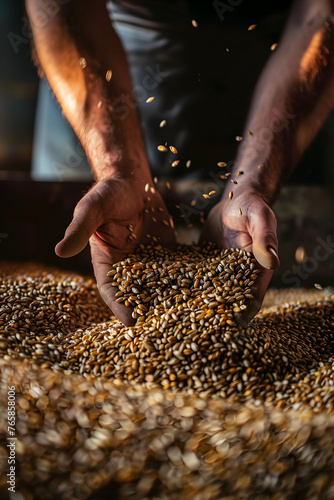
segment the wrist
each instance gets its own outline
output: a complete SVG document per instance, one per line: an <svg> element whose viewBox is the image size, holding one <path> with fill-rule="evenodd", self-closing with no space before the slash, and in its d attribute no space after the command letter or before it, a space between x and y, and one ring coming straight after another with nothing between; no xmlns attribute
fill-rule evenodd
<svg viewBox="0 0 334 500"><path fill-rule="evenodd" d="M101 163L95 171L97 172L96 176L97 180L102 180L108 178L115 178L134 182L138 184L144 184L148 183L153 185L153 182L148 163L145 158L141 159L128 156L120 156L122 157Z"/></svg>
<svg viewBox="0 0 334 500"><path fill-rule="evenodd" d="M152 179L146 153L138 149L134 150L116 145L107 145L98 139L90 142L91 144L95 144L94 147L89 146L85 149L89 158L92 169L97 180L102 180L108 178L131 179L138 181L152 182Z"/></svg>
<svg viewBox="0 0 334 500"><path fill-rule="evenodd" d="M102 169L100 175L96 177L95 185L105 186L110 192L114 192L118 190L118 186L125 191L132 200L135 198L141 203L145 204L147 200L147 192L145 188L146 184L150 186L154 186L152 178L137 178L133 175L129 175L120 168L114 168L109 165L105 165L105 170Z"/></svg>
<svg viewBox="0 0 334 500"><path fill-rule="evenodd" d="M228 196L230 191L233 191L233 196L245 193L252 193L259 196L270 206L273 202L281 184L281 176L278 167L275 167L272 162L261 162L259 161L245 164L244 162L236 161L232 171L230 179L232 180L231 184L225 191L224 196Z"/></svg>
<svg viewBox="0 0 334 500"><path fill-rule="evenodd" d="M269 206L271 205L274 197L267 189L265 185L252 180L245 179L239 182L237 179L238 184L234 184L232 183L226 187L223 193L222 200L224 204L233 203L237 202L246 198L252 197L261 199ZM235 179L232 172L231 179Z"/></svg>
<svg viewBox="0 0 334 500"><path fill-rule="evenodd" d="M147 182L152 181L151 176L150 169L144 144L142 138L139 124L135 123L131 120L126 123L120 123L118 119L112 117L108 114L95 121L89 119L83 135L84 148L90 161L91 166L97 180L116 176L120 178L133 178L137 180L143 179Z"/></svg>

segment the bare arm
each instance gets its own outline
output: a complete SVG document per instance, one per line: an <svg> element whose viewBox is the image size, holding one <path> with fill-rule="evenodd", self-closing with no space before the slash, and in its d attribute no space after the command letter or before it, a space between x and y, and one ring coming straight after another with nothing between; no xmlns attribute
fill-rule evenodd
<svg viewBox="0 0 334 500"><path fill-rule="evenodd" d="M35 46L40 63L64 113L75 131L85 150L97 179L116 174L122 176L134 176L143 182L150 177L149 169L135 104L128 106L126 112L120 113L113 109L113 103L123 95L131 97L132 86L125 54L122 45L113 28L106 9L105 0L88 1L73 0L62 6L56 3L57 7L53 14L45 11L45 3L38 0L27 0L26 5L33 31ZM105 80L108 69L113 72L110 81Z"/></svg>
<svg viewBox="0 0 334 500"><path fill-rule="evenodd" d="M298 0L295 4L281 41L276 51L271 57L258 82L244 133L244 141L239 150L234 173L240 170L244 171L243 177L238 179L243 190L246 185L262 194L267 203L271 203L281 184L288 178L294 167L327 118L334 105L334 12L333 3L329 0ZM259 170L258 165L264 165ZM234 194L238 193L237 186Z"/></svg>
<svg viewBox="0 0 334 500"><path fill-rule="evenodd" d="M90 242L92 262L100 294L119 319L128 324L134 323L130 309L117 302L114 289L107 274L112 264L123 259L134 250L139 243L150 243L152 235L159 244L172 246L176 240L166 208L159 194L154 188L132 91L132 85L124 50L112 26L106 8L106 0L70 0L61 4L52 1L53 11L46 12L47 1L42 0L25 0L32 27L38 60L63 110L84 148L96 177L96 183L88 193L80 200L75 209L73 219L66 231L63 239L56 247L56 253L62 257L69 257L77 254Z"/></svg>
<svg viewBox="0 0 334 500"><path fill-rule="evenodd" d="M253 99L244 134L244 140L240 146L231 177L238 183L226 188L221 201L211 210L200 239L214 241L222 248L237 247L253 252L260 266L261 271L254 287L255 302L246 312L243 319L248 322L259 309L272 275L272 270L279 266L276 216L269 207L281 185L289 176L301 156L317 133L334 106L334 55L333 2L329 0L297 0L278 48L271 57L259 79Z"/></svg>

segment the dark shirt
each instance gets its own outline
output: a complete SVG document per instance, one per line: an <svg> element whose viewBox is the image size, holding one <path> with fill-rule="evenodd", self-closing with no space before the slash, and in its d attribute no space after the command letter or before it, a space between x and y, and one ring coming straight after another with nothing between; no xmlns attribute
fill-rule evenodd
<svg viewBox="0 0 334 500"><path fill-rule="evenodd" d="M228 162L234 158L239 143L234 138L243 134L243 128L254 87L264 65L271 53L271 45L278 42L292 2L280 0L263 1L237 0L224 2L197 0L166 1L152 0L141 1L109 0L107 4L112 22L121 39L126 51L151 167L153 175L205 178L210 170L215 168L218 161ZM114 103L115 112L123 116L126 112L126 96ZM178 149L177 157L170 152L162 153L156 147L166 143ZM180 162L174 169L170 163L178 158ZM154 101L147 105L146 98L155 96ZM158 127L161 120L166 120L167 124L162 128ZM192 161L191 169L186 168L187 159ZM247 27L256 23L256 28L250 32ZM192 19L198 23L197 27L192 26Z"/></svg>

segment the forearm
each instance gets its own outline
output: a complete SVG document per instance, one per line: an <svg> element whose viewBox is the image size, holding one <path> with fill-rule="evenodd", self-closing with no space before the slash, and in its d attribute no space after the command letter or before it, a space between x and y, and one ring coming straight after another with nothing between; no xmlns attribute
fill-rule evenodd
<svg viewBox="0 0 334 500"><path fill-rule="evenodd" d="M258 82L244 134L244 139L239 149L232 175L238 183L233 190L235 194L242 190L251 190L261 193L266 202L270 204L274 198L281 184L288 178L296 164L325 121L334 105L334 35L331 3L326 1L312 2L308 0L298 1L294 9L278 49L271 57ZM238 176L239 171L245 172Z"/></svg>
<svg viewBox="0 0 334 500"><path fill-rule="evenodd" d="M27 0L26 4L32 27L37 55L44 72L59 102L64 113L77 135L88 157L97 179L113 176L130 177L142 180L151 178L135 104L132 95L132 85L125 54L121 43L111 25L105 5L105 0L87 2L72 0L66 5L60 6L57 12L43 23L39 22L43 13L42 2L35 0ZM128 97L122 108L122 113L118 112L119 107L114 104L121 102L123 95ZM112 71L111 79L106 78L108 69Z"/></svg>

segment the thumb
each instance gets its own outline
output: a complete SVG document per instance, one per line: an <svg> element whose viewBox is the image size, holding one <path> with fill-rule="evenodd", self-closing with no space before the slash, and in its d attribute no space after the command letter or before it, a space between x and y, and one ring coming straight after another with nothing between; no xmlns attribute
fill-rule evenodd
<svg viewBox="0 0 334 500"><path fill-rule="evenodd" d="M73 218L66 230L64 237L55 247L55 251L58 256L65 258L74 256L83 250L86 246L91 236L101 224L103 220L100 220L100 207L94 195L94 188L79 201L74 211Z"/></svg>
<svg viewBox="0 0 334 500"><path fill-rule="evenodd" d="M277 231L277 225L276 218L273 212L262 199L258 199L251 204L248 215L250 228L249 231L252 238L252 250L255 257L259 264L265 268L271 270L277 268L279 265Z"/></svg>
<svg viewBox="0 0 334 500"><path fill-rule="evenodd" d="M92 262L99 292L102 298L107 305L113 312L118 319L126 326L132 326L137 322L132 316L133 308L127 306L123 303L117 302L116 294L117 290L114 286L111 285L112 279L108 276L108 272L112 269L112 265L114 262L113 256L109 245L101 240L95 235L93 235L90 242Z"/></svg>

